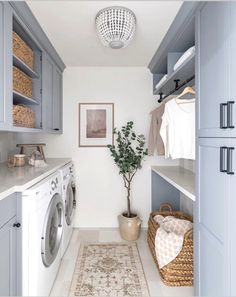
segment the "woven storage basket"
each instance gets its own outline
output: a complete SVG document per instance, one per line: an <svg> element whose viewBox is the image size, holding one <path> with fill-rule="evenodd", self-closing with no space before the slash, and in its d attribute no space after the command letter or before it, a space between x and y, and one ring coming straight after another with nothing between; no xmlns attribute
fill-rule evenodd
<svg viewBox="0 0 236 297"><path fill-rule="evenodd" d="M24 105L18 104L20 105L13 105L13 125L19 127L35 128L35 112L29 108Z"/></svg>
<svg viewBox="0 0 236 297"><path fill-rule="evenodd" d="M176 258L164 267L160 269L158 263L156 256L155 247L155 238L158 227L159 229L159 225L154 219L155 215L169 216L173 216L176 218L188 220L192 222L192 217L182 212L178 211L173 211L170 204L162 204L159 211L151 213L149 218L148 227L148 243L152 256L156 264L163 282L167 285L172 286L193 286L193 229L189 230L185 235L182 249ZM164 211L165 208L168 211Z"/></svg>
<svg viewBox="0 0 236 297"><path fill-rule="evenodd" d="M28 97L32 98L32 92L33 82L31 78L19 69L17 67L13 66L13 90L19 93Z"/></svg>
<svg viewBox="0 0 236 297"><path fill-rule="evenodd" d="M33 69L34 61L34 56L33 51L21 38L17 33L13 31L13 54L26 64L28 66L32 69Z"/></svg>

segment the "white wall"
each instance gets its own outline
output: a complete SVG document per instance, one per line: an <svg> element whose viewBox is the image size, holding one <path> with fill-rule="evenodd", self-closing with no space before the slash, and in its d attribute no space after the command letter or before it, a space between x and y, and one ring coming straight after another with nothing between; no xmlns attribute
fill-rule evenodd
<svg viewBox="0 0 236 297"><path fill-rule="evenodd" d="M79 193L78 210L76 221L76 226L83 227L117 227L117 215L126 209L126 195L123 185L122 178L118 175L118 171L111 158L107 148L78 148L78 102L115 102L115 126L120 127L130 120L134 121L136 133L142 133L147 136L148 134L150 116L149 112L158 105L152 94L152 77L148 69L140 67L71 67L66 69L64 76L64 134L61 136L50 135L38 136L25 134L22 141L43 141L47 143L46 152L46 157L72 157L75 163L78 179L78 189ZM143 226L147 225L148 216L151 209L151 192L150 165L163 165L178 164L171 161L167 161L162 157L147 157L142 169L133 180L132 203L133 209L138 212L143 220Z"/></svg>

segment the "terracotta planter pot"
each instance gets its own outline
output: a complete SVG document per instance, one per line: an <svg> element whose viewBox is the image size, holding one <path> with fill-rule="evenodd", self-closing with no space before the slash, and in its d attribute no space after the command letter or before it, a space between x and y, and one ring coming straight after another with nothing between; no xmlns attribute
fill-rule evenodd
<svg viewBox="0 0 236 297"><path fill-rule="evenodd" d="M127 217L123 214L122 214L118 216L119 226L120 234L123 239L129 241L134 241L138 239L140 233L141 225L141 219L136 215L133 217L129 218Z"/></svg>

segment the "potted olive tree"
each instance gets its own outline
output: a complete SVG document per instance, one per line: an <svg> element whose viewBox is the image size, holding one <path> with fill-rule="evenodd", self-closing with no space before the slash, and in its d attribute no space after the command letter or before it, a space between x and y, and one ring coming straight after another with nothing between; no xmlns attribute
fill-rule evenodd
<svg viewBox="0 0 236 297"><path fill-rule="evenodd" d="M147 154L147 150L145 147L145 137L142 135L136 135L133 129L133 122L129 121L119 132L115 127L113 134L114 133L116 137L115 141L115 145L108 145L112 157L119 170L119 174L123 177L124 185L127 191L127 211L118 216L119 226L121 235L123 239L128 240L136 240L139 236L141 225L141 221L137 214L133 213L131 210L131 184L135 175L138 170L142 168L142 162Z"/></svg>

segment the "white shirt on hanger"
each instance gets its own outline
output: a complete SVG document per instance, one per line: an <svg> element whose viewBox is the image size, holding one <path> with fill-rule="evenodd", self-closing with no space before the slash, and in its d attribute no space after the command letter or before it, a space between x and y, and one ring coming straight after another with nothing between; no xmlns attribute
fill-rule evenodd
<svg viewBox="0 0 236 297"><path fill-rule="evenodd" d="M165 158L171 157L173 159L183 158L188 159L195 159L195 99L191 100L182 100L174 99L166 103L165 107L165 111L162 117L162 123L160 131L160 134L163 140L164 145L165 149Z"/></svg>

